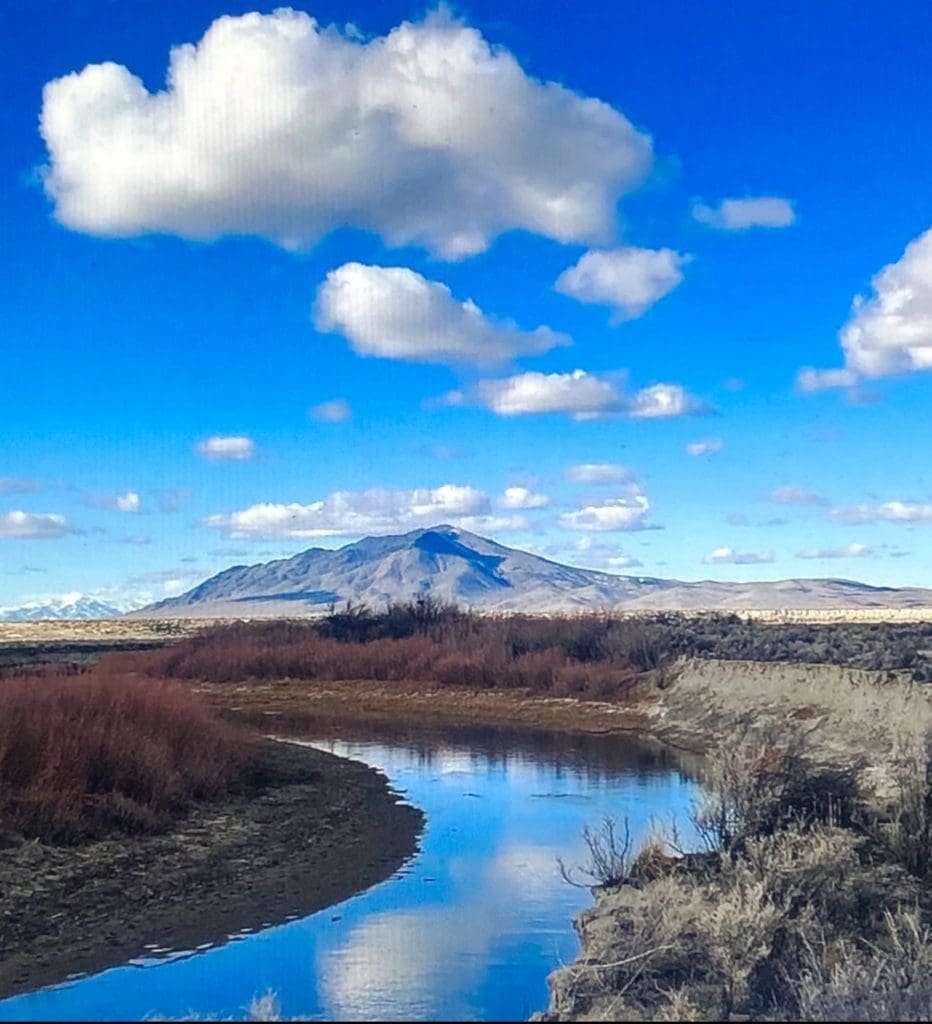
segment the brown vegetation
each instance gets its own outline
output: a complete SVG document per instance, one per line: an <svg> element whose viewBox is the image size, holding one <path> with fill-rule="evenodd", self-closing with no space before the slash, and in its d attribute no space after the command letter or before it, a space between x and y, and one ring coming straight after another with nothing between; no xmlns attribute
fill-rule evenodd
<svg viewBox="0 0 932 1024"><path fill-rule="evenodd" d="M412 681L475 689L524 689L543 694L598 699L616 699L627 693L642 672L662 666L664 659L650 631L637 621L623 621L596 615L573 618L493 617L473 615L427 600L396 606L380 614L353 607L316 622L281 621L242 623L213 628L167 649L132 659L151 676L219 683L276 680L339 680Z"/></svg>
<svg viewBox="0 0 932 1024"><path fill-rule="evenodd" d="M195 800L215 798L225 794L244 762L242 738L178 684L88 675L11 678L0 682L0 830L57 841L74 841L115 829L126 832L157 830Z"/></svg>

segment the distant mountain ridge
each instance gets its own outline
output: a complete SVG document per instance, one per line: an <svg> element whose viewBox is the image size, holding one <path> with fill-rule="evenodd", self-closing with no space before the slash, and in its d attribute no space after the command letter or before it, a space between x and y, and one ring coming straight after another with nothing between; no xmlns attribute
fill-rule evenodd
<svg viewBox="0 0 932 1024"><path fill-rule="evenodd" d="M122 616L123 610L85 595L78 594L56 599L27 603L18 607L0 609L0 621L76 620L87 619L106 619Z"/></svg>
<svg viewBox="0 0 932 1024"><path fill-rule="evenodd" d="M686 582L651 577L619 575L567 566L446 525L393 536L369 537L335 550L314 547L290 558L250 566L238 565L223 571L183 594L130 613L133 617L262 617L317 615L351 600L378 609L391 602L411 600L426 595L477 610L541 612L599 610L719 610L762 609L901 608L932 606L932 590L919 588L884 588L838 579L797 579L758 583Z"/></svg>

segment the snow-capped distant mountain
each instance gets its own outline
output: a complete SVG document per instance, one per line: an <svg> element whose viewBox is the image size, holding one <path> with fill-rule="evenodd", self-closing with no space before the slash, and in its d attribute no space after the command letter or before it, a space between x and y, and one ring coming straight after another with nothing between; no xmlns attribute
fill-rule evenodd
<svg viewBox="0 0 932 1024"><path fill-rule="evenodd" d="M263 564L231 567L185 593L130 613L135 617L267 617L316 615L350 600L379 610L390 602L411 600L426 594L467 608L503 611L574 611L605 609L688 610L864 608L932 606L932 590L883 588L837 579L794 579L775 582L729 583L710 581L692 582L613 574L565 566L449 526L439 526L396 536L370 537L335 550L312 548L293 557Z"/></svg>
<svg viewBox="0 0 932 1024"><path fill-rule="evenodd" d="M118 617L123 614L122 610L114 606L82 594L70 594L63 597L27 603L19 607L7 608L0 608L0 621L58 620L103 619Z"/></svg>

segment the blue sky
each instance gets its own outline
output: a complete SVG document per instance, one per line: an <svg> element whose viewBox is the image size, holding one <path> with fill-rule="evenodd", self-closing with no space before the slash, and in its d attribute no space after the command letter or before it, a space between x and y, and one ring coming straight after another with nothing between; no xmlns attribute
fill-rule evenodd
<svg viewBox="0 0 932 1024"><path fill-rule="evenodd" d="M919 0L862 13L842 4L583 4L569 17L561 4L472 3L452 8L324 3L287 12L240 3L35 2L9 11L0 182L3 203L0 500L0 605L79 590L126 602L173 594L225 567L446 520L574 564L637 574L738 580L831 575L890 585L932 585L932 504L927 417L932 361L931 19Z"/></svg>

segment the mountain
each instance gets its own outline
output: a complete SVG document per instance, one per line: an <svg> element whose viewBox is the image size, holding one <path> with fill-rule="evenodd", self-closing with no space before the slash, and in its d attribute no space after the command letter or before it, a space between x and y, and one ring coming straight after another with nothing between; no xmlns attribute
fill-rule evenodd
<svg viewBox="0 0 932 1024"><path fill-rule="evenodd" d="M131 613L133 617L266 617L315 615L351 600L378 609L393 601L404 601L427 595L465 607L499 611L574 611L603 609L656 610L692 609L851 608L932 606L932 590L881 588L844 580L799 579L742 584L707 581L692 583L638 576L626 576L569 567L445 525L402 535L367 538L336 550L312 548L291 558L250 566L238 565L217 574L188 592Z"/></svg>
<svg viewBox="0 0 932 1024"><path fill-rule="evenodd" d="M105 619L120 616L123 612L118 608L81 594L70 594L62 598L24 604L20 607L0 609L0 621L54 620Z"/></svg>

